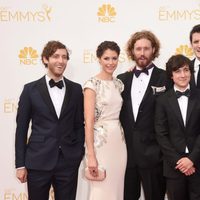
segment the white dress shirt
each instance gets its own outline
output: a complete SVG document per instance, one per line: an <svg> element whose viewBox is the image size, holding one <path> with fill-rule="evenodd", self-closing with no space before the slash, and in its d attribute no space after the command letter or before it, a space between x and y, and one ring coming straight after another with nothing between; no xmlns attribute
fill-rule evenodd
<svg viewBox="0 0 200 200"><path fill-rule="evenodd" d="M143 98L149 83L154 66L148 70L149 74L141 73L138 78L134 75L132 82L131 91L131 95L132 103L133 113L135 121L136 121L140 104L141 104ZM141 69L139 68L136 66L137 69Z"/></svg>
<svg viewBox="0 0 200 200"><path fill-rule="evenodd" d="M195 58L194 65L194 76L196 86L197 84L197 78L199 70L200 66L199 68L200 64L200 60L196 59Z"/></svg>
<svg viewBox="0 0 200 200"><path fill-rule="evenodd" d="M63 89L61 89L57 87L56 86L51 88L49 84L49 82L51 79L46 75L45 77L48 90L52 101L57 115L59 119L60 115L62 106L65 94L66 88L65 83L62 77L61 81L62 79L63 81L64 87L61 88Z"/></svg>
<svg viewBox="0 0 200 200"><path fill-rule="evenodd" d="M178 102L180 109L182 117L184 124L185 127L186 125L187 110L188 104L188 97L184 95L183 95L177 99L178 101ZM189 153L188 147L186 145L185 153ZM174 90L177 91L181 91L175 86L174 84ZM180 92L183 92L190 88L188 84L188 87L183 91Z"/></svg>

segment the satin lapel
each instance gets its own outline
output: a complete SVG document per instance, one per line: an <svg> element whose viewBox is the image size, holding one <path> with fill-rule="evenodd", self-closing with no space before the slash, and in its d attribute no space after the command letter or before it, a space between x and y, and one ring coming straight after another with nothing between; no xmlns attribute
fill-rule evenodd
<svg viewBox="0 0 200 200"><path fill-rule="evenodd" d="M170 106L172 107L172 111L178 119L178 120L183 128L184 126L184 124L180 108L178 102L177 98L173 89L172 88L169 92L169 96L168 94L169 100L168 98Z"/></svg>
<svg viewBox="0 0 200 200"><path fill-rule="evenodd" d="M191 115L193 108L194 110L195 102L196 102L195 99L195 95L192 91L191 89L191 94L188 100L187 114L186 117L186 126L188 122Z"/></svg>
<svg viewBox="0 0 200 200"><path fill-rule="evenodd" d="M67 106L69 102L71 95L71 88L72 86L69 80L65 78L64 78L66 89L64 98L61 110L61 112L60 117L61 119L64 114L67 108Z"/></svg>
<svg viewBox="0 0 200 200"><path fill-rule="evenodd" d="M190 82L191 88L195 88L196 86L195 82L194 73L191 75L191 78Z"/></svg>
<svg viewBox="0 0 200 200"><path fill-rule="evenodd" d="M126 78L127 82L126 81L125 86L127 93L126 91L127 99L127 105L128 103L127 107L131 109L128 110L130 111L129 114L132 118L133 117L134 122L135 120L135 119L132 106L131 90L131 89L133 77L133 72L132 74L131 72L127 74L127 80Z"/></svg>
<svg viewBox="0 0 200 200"><path fill-rule="evenodd" d="M37 87L44 101L47 105L52 113L57 119L57 115L52 101L49 93L48 90L46 83L45 76L43 77L42 78L38 80Z"/></svg>
<svg viewBox="0 0 200 200"><path fill-rule="evenodd" d="M156 85L159 75L159 71L158 71L156 66L153 64L151 65L154 65L154 68L152 72L150 80L145 93L141 103L141 107L148 98L150 94L151 96L153 93L153 91L151 87L152 86Z"/></svg>
<svg viewBox="0 0 200 200"><path fill-rule="evenodd" d="M195 80L194 75L194 73L192 73L190 83L191 88L196 88ZM192 60L192 64L194 68L194 64L195 60L196 59Z"/></svg>

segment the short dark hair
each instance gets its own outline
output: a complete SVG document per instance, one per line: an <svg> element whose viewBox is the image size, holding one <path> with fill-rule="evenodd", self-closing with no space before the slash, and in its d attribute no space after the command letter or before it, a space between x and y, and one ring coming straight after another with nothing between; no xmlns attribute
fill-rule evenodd
<svg viewBox="0 0 200 200"><path fill-rule="evenodd" d="M191 60L185 56L181 54L176 54L178 55L174 55L170 57L166 64L166 72L169 79L171 79L172 75L172 71L173 72L177 70L185 65L188 65L189 67L189 71L190 69L191 75L194 71L194 70Z"/></svg>
<svg viewBox="0 0 200 200"><path fill-rule="evenodd" d="M49 41L45 46L41 55L41 57L42 61L46 68L48 66L44 63L43 58L44 56L48 61L49 57L50 57L59 49L65 49L67 53L67 60L69 60L69 52L66 46L62 43L61 42L52 40L53 41Z"/></svg>
<svg viewBox="0 0 200 200"><path fill-rule="evenodd" d="M109 49L116 52L118 55L119 57L120 52L120 48L116 42L112 41L105 41L101 43L100 43L97 48L96 53L97 58L101 58L101 57L104 53L105 51Z"/></svg>
<svg viewBox="0 0 200 200"><path fill-rule="evenodd" d="M191 43L192 43L192 37L194 33L200 33L200 24L198 24L194 26L190 32L189 38Z"/></svg>
<svg viewBox="0 0 200 200"><path fill-rule="evenodd" d="M134 62L135 58L135 55L134 57L132 50L133 52L134 46L137 40L144 39L146 39L150 41L153 48L155 48L155 50L152 57L153 60L157 57L159 56L160 46L160 41L158 39L151 31L143 30L144 31L137 32L131 35L131 36L127 43L127 47L126 49L128 57L130 57Z"/></svg>

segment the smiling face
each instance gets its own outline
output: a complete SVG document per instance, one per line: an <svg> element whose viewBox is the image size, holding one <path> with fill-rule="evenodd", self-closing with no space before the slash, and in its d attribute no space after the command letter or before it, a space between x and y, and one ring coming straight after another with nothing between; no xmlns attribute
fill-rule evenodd
<svg viewBox="0 0 200 200"><path fill-rule="evenodd" d="M57 49L55 53L48 58L50 59L45 59L47 58L43 57L43 62L47 65L48 73L47 73L49 77L55 79L53 80L57 80L61 78L64 72L67 65L67 61L68 61L67 57L67 53L66 49Z"/></svg>
<svg viewBox="0 0 200 200"><path fill-rule="evenodd" d="M175 85L178 89L182 91L186 89L190 81L191 75L191 73L188 65L184 65L183 67L179 68L176 70L172 72L172 77L171 77Z"/></svg>
<svg viewBox="0 0 200 200"><path fill-rule="evenodd" d="M132 52L134 56L135 61L138 67L143 68L147 67L152 61L153 59L154 48L153 48L150 40L143 38L138 40L137 40L134 45L134 47L132 51Z"/></svg>
<svg viewBox="0 0 200 200"><path fill-rule="evenodd" d="M103 55L99 58L99 62L102 68L102 72L106 75L112 75L115 70L117 67L118 61L118 57L119 57L117 52L109 49L108 49L104 51Z"/></svg>

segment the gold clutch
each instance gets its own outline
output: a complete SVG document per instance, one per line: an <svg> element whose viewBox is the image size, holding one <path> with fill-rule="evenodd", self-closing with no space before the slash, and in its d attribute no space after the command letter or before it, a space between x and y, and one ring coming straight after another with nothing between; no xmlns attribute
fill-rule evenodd
<svg viewBox="0 0 200 200"><path fill-rule="evenodd" d="M98 167L98 176L95 176L91 175L91 174L88 167L86 167L85 170L85 176L88 180L95 181L103 181L106 177L106 170L101 167Z"/></svg>

